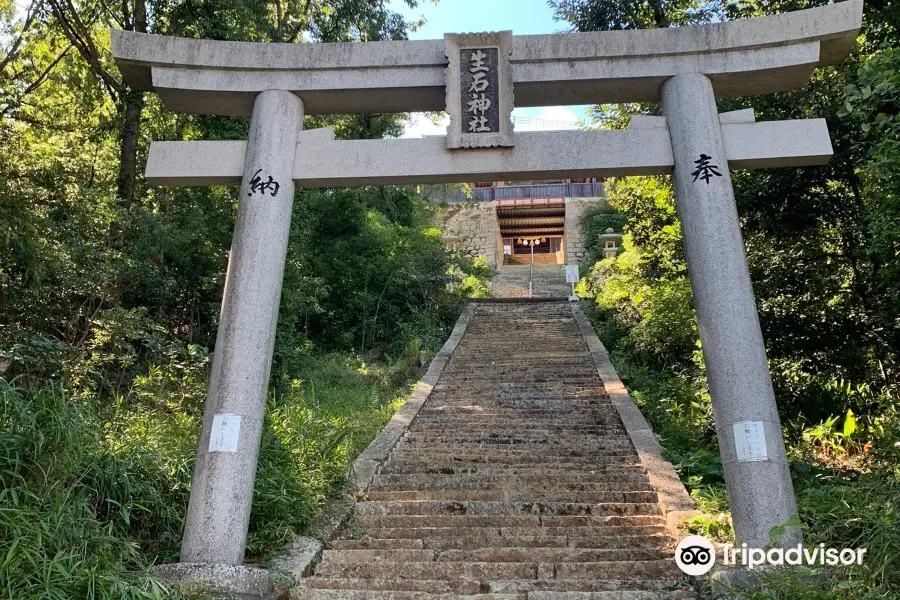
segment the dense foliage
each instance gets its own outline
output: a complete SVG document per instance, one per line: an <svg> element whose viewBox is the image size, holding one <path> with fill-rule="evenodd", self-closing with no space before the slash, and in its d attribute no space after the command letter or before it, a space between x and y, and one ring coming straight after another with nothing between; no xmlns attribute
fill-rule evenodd
<svg viewBox="0 0 900 600"><path fill-rule="evenodd" d="M758 119L826 118L836 154L824 167L733 172L735 191L758 306L807 542L869 549L866 565L852 572L781 573L752 598L879 598L900 596L900 565L897 560L900 459L900 306L898 302L900 255L900 157L900 97L897 86L900 75L900 7L894 2L866 2L863 31L850 58L841 65L817 70L805 90L720 102L720 111L753 107ZM620 179L608 183L609 201L626 221L624 248L616 258L598 261L580 288L592 301L592 316L620 371L706 515L689 524L690 529L724 540L732 534L713 421L671 182L665 177ZM638 2L626 13L612 11L633 4L604 0L562 0L551 2L559 16L580 30L641 28L706 19L740 19L825 4L819 1L737 2ZM660 114L655 105L594 106L592 115L600 127L624 127L630 114ZM588 231L610 215L587 214L585 227ZM663 20L648 17L661 12Z"/></svg>
<svg viewBox="0 0 900 600"><path fill-rule="evenodd" d="M150 139L246 139L248 119L170 114L154 95L131 90L118 73L109 54L108 27L191 37L298 43L403 39L411 26L383 0L130 0L118 4L95 0L0 0L0 237L0 465L0 598L146 598L168 593L144 573L149 564L177 559L235 215L237 190L228 188L149 189L139 177ZM248 548L250 560L263 557L306 528L325 502L340 490L353 456L374 436L418 375L420 353L434 353L449 331L464 297L483 292L488 269L445 250L430 207L408 188L385 188L302 190L296 194L267 415ZM331 126L340 138L374 138L400 134L403 115L366 114L306 119L306 128Z"/></svg>

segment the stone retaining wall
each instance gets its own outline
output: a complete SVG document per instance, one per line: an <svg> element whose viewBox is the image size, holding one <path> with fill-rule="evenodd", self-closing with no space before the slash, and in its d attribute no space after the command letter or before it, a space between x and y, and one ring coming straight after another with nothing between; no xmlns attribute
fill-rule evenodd
<svg viewBox="0 0 900 600"><path fill-rule="evenodd" d="M476 203L448 206L442 217L440 225L446 242L449 246L457 245L464 253L473 258L483 254L487 259L490 268L498 268L498 258L502 257L502 244L496 212L496 202Z"/></svg>

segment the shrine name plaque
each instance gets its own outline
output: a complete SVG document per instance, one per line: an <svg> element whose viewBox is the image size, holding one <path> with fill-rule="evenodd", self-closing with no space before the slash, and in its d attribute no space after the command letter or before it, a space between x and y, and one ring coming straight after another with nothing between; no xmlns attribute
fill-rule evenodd
<svg viewBox="0 0 900 600"><path fill-rule="evenodd" d="M445 35L445 52L449 61L446 77L446 104L450 122L447 138L447 149L470 148L513 147L513 127L510 116L514 104L512 76L509 60L512 43L512 31L501 32Z"/></svg>

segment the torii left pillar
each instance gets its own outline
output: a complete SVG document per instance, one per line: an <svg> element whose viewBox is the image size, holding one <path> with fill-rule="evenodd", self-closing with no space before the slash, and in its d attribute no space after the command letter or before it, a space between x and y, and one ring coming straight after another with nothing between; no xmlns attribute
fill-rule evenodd
<svg viewBox="0 0 900 600"><path fill-rule="evenodd" d="M181 562L220 565L241 565L244 557L261 438L291 220L294 191L292 172L297 144L304 117L304 106L300 98L288 91L270 90L260 93L255 99L216 344L181 552Z"/></svg>

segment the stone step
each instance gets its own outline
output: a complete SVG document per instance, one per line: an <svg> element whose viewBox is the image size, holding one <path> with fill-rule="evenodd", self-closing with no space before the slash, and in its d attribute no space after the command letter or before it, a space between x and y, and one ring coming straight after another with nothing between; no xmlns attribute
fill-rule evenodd
<svg viewBox="0 0 900 600"><path fill-rule="evenodd" d="M425 537L417 539L406 538L358 539L333 540L329 547L336 550L347 549L431 549L435 550L497 548L591 548L595 549L634 548L663 549L673 542L668 536L655 534L602 536L585 537L560 535L523 535L503 536L491 529L479 530L466 535L455 535L450 532L455 537Z"/></svg>
<svg viewBox="0 0 900 600"><path fill-rule="evenodd" d="M557 591L528 592L526 598L530 600L686 600L699 598L696 592L676 591L662 591L658 592L626 590L618 591L588 592Z"/></svg>
<svg viewBox="0 0 900 600"><path fill-rule="evenodd" d="M511 408L504 403L519 397L538 398L564 398L572 403L566 407L565 412L596 409L609 409L613 404L595 378L580 380L574 379L566 385L545 382L547 378L567 375L555 367L543 372L532 371L527 374L507 373L500 371L479 374L477 378L448 380L432 391L434 403L425 410L437 412L450 413L458 412L476 414ZM537 406L523 409L530 412L547 411L545 407ZM517 383L510 383L509 379L516 379Z"/></svg>
<svg viewBox="0 0 900 600"><path fill-rule="evenodd" d="M470 474L379 474L370 488L371 492L434 491L452 490L456 491L479 490L507 490L511 491L526 490L537 493L578 492L621 492L632 491L637 492L654 491L645 474L638 469L615 471L616 477L610 477L610 470L595 475L586 481L575 473L549 473L531 475L494 473L495 475L474 473Z"/></svg>
<svg viewBox="0 0 900 600"><path fill-rule="evenodd" d="M658 550L644 549L580 549L558 548L483 548L474 550L455 549L440 552L436 558L437 562L527 562L554 563L619 562L626 561L630 562L655 561L670 559L664 552ZM671 558L674 562L674 554Z"/></svg>
<svg viewBox="0 0 900 600"><path fill-rule="evenodd" d="M541 527L541 519L538 515L520 516L495 515L487 516L463 515L419 515L371 516L357 515L355 521L364 532L373 529L425 528L444 527L480 527L502 528L507 527L519 528L526 527Z"/></svg>
<svg viewBox="0 0 900 600"><path fill-rule="evenodd" d="M579 598L613 600L685 600L698 597L693 591L671 590L678 582L654 580L597 581L583 580L507 581L493 581L489 582L405 579L355 579L324 577L310 577L302 581L307 590L326 589L344 592L352 590L363 590L401 592L425 592L431 594L456 594L467 598L485 591L496 594L509 594L521 599L526 593L528 598L538 597L551 600L555 597L546 594L607 594L598 596L582 596ZM579 596L568 596L573 600L578 600ZM576 590L565 593L557 590ZM291 598L303 598L294 594ZM562 599L566 596L555 596ZM337 596L341 598L353 596Z"/></svg>
<svg viewBox="0 0 900 600"><path fill-rule="evenodd" d="M554 564L554 578L567 579L615 579L623 574L640 579L663 578L669 578L676 579L682 575L673 558L654 561L614 562L593 562L577 563L571 562Z"/></svg>
<svg viewBox="0 0 900 600"><path fill-rule="evenodd" d="M426 417L417 422L416 427L432 427L449 428L458 431L466 431L480 429L501 432L512 432L530 429L550 429L561 431L595 430L599 428L620 427L618 415L609 414L603 415L595 413L590 416L580 419L576 418L552 417L542 418L534 416L522 419L517 419L511 416L493 415L481 418L464 415L448 415L441 418L433 417Z"/></svg>
<svg viewBox="0 0 900 600"><path fill-rule="evenodd" d="M458 563L416 562L394 563L333 563L323 562L315 567L315 576L334 576L344 578L390 578L438 580L442 579L463 580L530 579L538 579L538 565L530 563Z"/></svg>
<svg viewBox="0 0 900 600"><path fill-rule="evenodd" d="M602 426L581 424L575 429L554 423L534 424L524 427L520 426L513 428L504 429L496 425L485 425L477 423L472 423L469 429L464 432L471 436L478 436L495 435L499 436L510 435L516 435L522 437L545 437L550 438L566 435L590 437L594 436L617 435L615 434L626 435L625 428L619 425ZM414 428L409 435L422 437L427 436L446 436L463 435L457 427L447 427L437 424L428 425L417 422Z"/></svg>
<svg viewBox="0 0 900 600"><path fill-rule="evenodd" d="M439 501L505 501L507 492L500 490L446 490L442 489L429 491L410 491L408 487L404 486L404 491L370 491L365 494L365 500L376 501L420 501L424 500Z"/></svg>
<svg viewBox="0 0 900 600"><path fill-rule="evenodd" d="M537 351L531 356L510 357L505 360L496 358L496 354L471 352L467 358L456 358L450 365L451 370L436 385L435 390L440 392L467 382L488 382L493 385L502 384L489 391L496 393L518 388L527 392L532 390L529 384L541 384L541 387L564 390L570 390L574 388L603 391L602 381L597 379L591 357L581 348L570 348L564 352L551 355ZM542 348L561 341L548 338L539 341ZM563 378L555 378L554 373L565 376Z"/></svg>
<svg viewBox="0 0 900 600"><path fill-rule="evenodd" d="M595 426L602 423L597 422L598 418L607 417L610 424L620 424L613 405L606 399L594 399L580 398L578 393L573 391L569 394L558 394L568 401L568 408L561 410L511 408L500 405L502 394L494 400L488 399L492 404L472 404L472 398L458 398L452 405L447 398L443 403L438 402L440 394L435 394L435 402L427 408L423 408L417 416L417 421L426 424L450 422L473 422L473 424L483 424L501 428L511 428L532 422L556 426Z"/></svg>
<svg viewBox="0 0 900 600"><path fill-rule="evenodd" d="M505 515L402 515L380 516L359 515L355 521L364 529L394 529L406 527L416 528L429 527L482 527L505 528L541 527L556 528L583 527L614 527L665 524L664 520L660 515L598 516L555 516L521 515L517 516Z"/></svg>
<svg viewBox="0 0 900 600"><path fill-rule="evenodd" d="M381 467L380 473L442 473L449 474L470 471L478 471L491 469L513 471L525 469L540 471L548 477L554 472L569 471L579 473L613 473L640 467L635 457L621 456L608 456L599 461L589 457L565 457L569 460L555 460L551 458L537 457L533 460L514 457L500 457L492 461L485 457L480 460L471 459L465 460L449 460L441 464L416 459L392 459Z"/></svg>
<svg viewBox="0 0 900 600"><path fill-rule="evenodd" d="M484 394L489 398L505 395L512 391L530 394L544 393L549 391L576 395L585 401L596 402L609 401L602 382L597 376L592 360L586 352L577 351L553 356L538 353L531 357L516 357L508 361L498 361L494 357L473 355L467 360L456 360L449 365L450 370L435 386L433 391L449 402L457 402L461 399L453 396L447 392L472 391ZM428 410L441 410L441 404L430 405ZM545 347L553 340L541 340L540 344Z"/></svg>
<svg viewBox="0 0 900 600"><path fill-rule="evenodd" d="M370 579L323 577L312 576L303 580L303 585L310 589L363 590L403 592L423 592L431 594L459 594L472 595L481 593L483 585L478 581L427 580L417 579L388 579L376 578ZM511 592L516 595L520 592Z"/></svg>
<svg viewBox="0 0 900 600"><path fill-rule="evenodd" d="M464 550L469 549L514 547L519 548L554 548L617 549L650 549L661 550L672 544L670 536L658 534L650 535L640 535L605 537L553 536L541 535L523 536L479 536L448 538L425 538L421 540L424 548L449 550L454 549Z"/></svg>
<svg viewBox="0 0 900 600"><path fill-rule="evenodd" d="M558 435L568 432L589 435L623 435L625 430L610 417L604 421L600 421L593 419L584 421L580 423L562 422L555 420L541 420L533 419L516 421L512 420L496 419L455 419L449 418L440 420L424 421L415 425L413 431L431 432L438 431L467 432L474 435L484 432L495 432L499 434L514 434L520 432L539 432L543 435L551 436Z"/></svg>
<svg viewBox="0 0 900 600"><path fill-rule="evenodd" d="M562 414L555 417L549 416L542 417L534 416L517 418L512 415L485 415L481 417L461 414L447 415L448 414L419 415L414 423L416 428L438 427L458 429L462 425L470 425L474 428L487 428L493 431L517 431L529 428L576 431L601 427L622 427L617 415L603 415L603 420L595 411L588 415L581 418L574 416L570 417L571 413Z"/></svg>
<svg viewBox="0 0 900 600"><path fill-rule="evenodd" d="M512 478L505 480L492 480L474 479L470 480L454 479L450 476L430 481L425 480L426 476L416 482L393 482L384 480L395 475L381 475L369 489L366 497L373 500L457 500L465 499L480 500L583 502L618 502L616 494L655 494L647 480L636 478L631 481L612 481L600 483L562 482L554 480L549 476L542 478L535 477L528 481ZM639 501L650 501L651 496L629 496L627 501L633 501L637 498L645 498ZM535 486L545 483L544 488L537 491Z"/></svg>
<svg viewBox="0 0 900 600"><path fill-rule="evenodd" d="M444 415L466 417L492 417L518 410L526 411L524 415L518 415L518 419L543 418L555 412L564 417L575 412L590 412L602 415L607 414L614 410L614 404L597 388L584 389L583 386L561 387L543 385L534 381L528 381L519 386L509 386L502 380L516 375L511 375L492 381L483 381L476 383L464 383L434 392L433 403L429 409L435 411L435 416ZM524 399L535 401L534 405L513 404ZM540 404L539 401L557 401L551 404Z"/></svg>
<svg viewBox="0 0 900 600"><path fill-rule="evenodd" d="M574 412L593 412L604 414L614 410L614 405L599 388L587 388L580 386L561 387L554 385L545 385L535 381L524 381L521 385L511 386L503 380L516 375L508 375L493 381L486 380L475 383L463 383L434 392L434 403L428 408L438 414L475 417L480 416L490 417L518 410L526 411L517 418L544 417L551 413L558 413L562 416L570 415ZM565 403L541 405L523 406L511 403L524 399L539 401L562 401Z"/></svg>
<svg viewBox="0 0 900 600"><path fill-rule="evenodd" d="M609 401L602 383L597 377L589 358L581 361L571 354L551 360L544 359L540 367L530 366L526 369L519 368L522 362L535 359L518 359L512 363L496 363L487 357L474 357L468 363L460 361L451 364L451 371L432 389L436 397L453 405L461 406L463 398L454 394L475 392L489 399L508 396L510 392L536 395L548 393L569 394L575 399L590 405L597 404L602 405ZM447 410L442 403L428 406L428 410ZM474 403L469 410L477 412L479 405L483 409L488 407Z"/></svg>
<svg viewBox="0 0 900 600"><path fill-rule="evenodd" d="M492 478L525 477L532 479L536 478L551 481L569 481L573 479L587 483L614 481L618 478L646 478L645 470L635 461L630 463L589 465L554 463L551 468L526 465L488 465L483 463L461 464L434 466L413 464L403 465L388 463L381 467L379 478L387 475L406 476L414 475L473 476Z"/></svg>
<svg viewBox="0 0 900 600"><path fill-rule="evenodd" d="M333 550L349 550L372 549L398 549L402 550L413 549L425 549L424 542L422 539L374 539L363 538L359 539L340 539L329 541L329 548Z"/></svg>
<svg viewBox="0 0 900 600"><path fill-rule="evenodd" d="M511 430L507 432L489 431L458 431L444 430L439 433L431 431L422 431L417 429L407 434L401 441L412 446L433 445L478 444L494 447L500 447L537 444L551 446L561 446L593 444L611 442L616 442L629 439L624 429L590 434L566 433L543 431L536 432Z"/></svg>
<svg viewBox="0 0 900 600"><path fill-rule="evenodd" d="M553 502L602 504L609 503L658 503L658 498L655 492L647 491L585 492L551 491L543 490L539 491L531 490L523 492L519 491L489 490L479 491L446 489L426 491L373 491L366 494L364 499L375 501L489 501L512 502Z"/></svg>
<svg viewBox="0 0 900 600"><path fill-rule="evenodd" d="M496 349L486 348L484 352L480 352L475 348L471 348L465 357L458 355L450 364L450 370L438 383L436 389L440 391L460 382L489 380L493 383L502 383L504 387L495 389L499 392L510 387L519 386L528 389L524 384L536 382L562 389L570 389L575 386L581 386L587 389L603 390L602 382L597 379L592 360L583 347L561 348L565 341L549 337L539 340L540 346L545 349L556 343L558 350L553 353L539 350L531 352L529 356L511 356L504 358L497 358ZM565 378L553 378L554 371L566 376ZM513 375L505 380L499 377Z"/></svg>
<svg viewBox="0 0 900 600"><path fill-rule="evenodd" d="M355 563L323 562L315 567L315 574L320 577L363 578L377 578L478 580L519 579L531 580L548 579L615 579L625 573L637 579L674 578L679 572L673 560L656 560L658 561L565 563L446 562L381 562Z"/></svg>
<svg viewBox="0 0 900 600"><path fill-rule="evenodd" d="M540 437L514 439L490 440L473 435L469 437L463 434L452 440L444 439L420 439L414 440L400 439L396 447L396 451L413 451L437 453L445 451L452 451L456 453L483 453L487 451L512 454L526 452L538 452L554 454L600 454L608 451L615 452L623 450L634 451L630 438L623 433L586 436L581 439L563 439L552 441Z"/></svg>
<svg viewBox="0 0 900 600"><path fill-rule="evenodd" d="M428 541L433 539L450 540L457 538L466 538L477 539L482 535L488 536L497 535L504 538L527 537L559 537L591 539L613 537L648 536L662 535L665 531L665 524L661 521L639 525L615 525L576 527L543 527L539 525L529 525L521 527L502 527L492 528L456 526L388 527L369 527L363 531L367 536L377 539L422 539L426 548L433 544ZM433 542L438 545L443 542Z"/></svg>
<svg viewBox="0 0 900 600"><path fill-rule="evenodd" d="M537 350L530 356L516 356L500 359L488 348L484 353L471 348L467 358L457 357L450 363L450 370L436 385L436 391L443 391L463 382L486 382L503 385L492 390L491 393L499 393L511 387L529 390L526 384L537 383L563 390L579 387L586 389L603 391L602 382L597 379L591 357L581 348L569 348L551 355ZM541 347L545 348L553 344L559 345L562 341L549 338L538 340ZM566 377L562 378L554 378L555 372Z"/></svg>
<svg viewBox="0 0 900 600"><path fill-rule="evenodd" d="M546 563L630 562L657 561L669 558L663 551L648 549L631 549L627 548L603 549L512 547L489 548L475 549L452 549L444 550L420 549L416 550L404 549L353 549L325 550L322 555L321 564L337 563L379 563L426 562L483 563L490 562L513 563L533 562Z"/></svg>
<svg viewBox="0 0 900 600"><path fill-rule="evenodd" d="M549 592L564 593L568 592L585 593L655 593L660 595L649 598L670 598L666 594L681 594L686 593L681 588L686 587L683 580L679 580L663 578L647 579L634 578L597 580L587 579L562 579L558 578L547 580L519 580L491 581L484 584L485 591L496 593L509 593L528 594L528 598L533 598L532 594L541 594ZM682 596L676 595L671 598L693 598L696 596Z"/></svg>
<svg viewBox="0 0 900 600"><path fill-rule="evenodd" d="M623 432L613 434L582 436L578 437L533 436L521 436L492 439L473 433L460 433L454 439L440 438L433 436L414 439L404 438L398 441L397 450L435 451L452 450L458 452L482 452L486 450L511 453L526 451L565 452L585 452L596 453L608 450L633 449L630 438Z"/></svg>
<svg viewBox="0 0 900 600"><path fill-rule="evenodd" d="M627 460L636 461L637 454L631 444L617 448L573 450L561 448L534 447L512 450L489 448L478 450L460 447L457 451L450 448L440 449L417 450L403 445L390 453L390 461L399 463L410 462L446 463L453 462L498 463L521 462L537 464L545 463L572 462L592 464L615 464Z"/></svg>
<svg viewBox="0 0 900 600"><path fill-rule="evenodd" d="M625 526L664 523L664 519L658 505L655 505L655 514L639 514L623 516L588 515L572 516L541 516L541 527L581 527L604 526Z"/></svg>
<svg viewBox="0 0 900 600"><path fill-rule="evenodd" d="M363 590L299 589L292 591L290 597L294 600L455 600L462 598L473 600L524 600L521 595L514 594L510 595L502 594L471 594L461 595L454 593L435 593L408 591L398 591L392 590L378 591L369 589Z"/></svg>
<svg viewBox="0 0 900 600"><path fill-rule="evenodd" d="M542 594L556 593L657 594L656 596L636 595L618 597L630 600L659 599L670 600L696 598L694 591L676 589L684 582L662 579L642 580L638 579L597 581L584 579L527 580L469 581L407 579L361 579L313 576L303 580L303 584L307 589L362 590L405 592L424 592L434 594L451 594L470 595L482 592L517 595L528 594L530 599L534 597L553 598ZM614 594L598 598L615 599ZM567 593L560 590L572 590Z"/></svg>
<svg viewBox="0 0 900 600"><path fill-rule="evenodd" d="M637 455L629 440L626 439L617 444L606 444L601 446L576 448L561 446L551 446L538 444L502 447L473 444L462 444L432 447L427 446L419 447L403 444L397 446L391 454L391 458L403 459L420 456L430 458L445 455L451 456L454 461L466 459L479 459L479 462L493 458L514 458L531 457L537 459L592 459L602 464L608 459L618 459L625 456L636 460Z"/></svg>
<svg viewBox="0 0 900 600"><path fill-rule="evenodd" d="M617 464L637 461L637 455L633 448L608 450L602 452L575 452L569 453L559 450L547 450L543 452L537 447L532 453L525 449L520 451L496 450L477 452L453 452L448 449L443 452L417 451L407 449L395 450L389 457L390 464L405 464L426 463L430 465L469 463L481 464L485 463L498 464L546 464L569 463L584 465L596 465Z"/></svg>
<svg viewBox="0 0 900 600"><path fill-rule="evenodd" d="M554 440L535 438L508 438L492 440L485 438L468 437L461 435L455 439L437 439L433 438L401 439L397 446L397 451L401 450L438 452L451 449L458 453L490 450L492 452L546 452L571 454L576 453L595 453L610 450L615 451L625 449L633 451L630 438L624 434L619 435L585 436L580 439L563 438Z"/></svg>
<svg viewBox="0 0 900 600"><path fill-rule="evenodd" d="M435 562L439 551L430 549L392 549L388 550L376 549L342 549L338 550L323 550L320 565L330 565L334 563L374 563Z"/></svg>
<svg viewBox="0 0 900 600"><path fill-rule="evenodd" d="M657 515L661 513L657 503L602 503L598 504L578 503L479 501L444 501L416 500L414 501L366 501L358 503L356 507L356 514L362 517L373 516L466 515L490 516L499 515L539 515L543 516L572 515L580 516L585 515L599 516L616 515Z"/></svg>
<svg viewBox="0 0 900 600"><path fill-rule="evenodd" d="M531 423L551 424L558 427L564 426L616 424L618 417L613 406L598 402L590 403L572 398L561 397L556 399L560 405L565 404L564 408L550 408L542 409L500 405L507 401L498 399L494 405L483 406L479 412L464 410L465 405L458 407L448 405L443 409L432 414L419 415L423 423L430 424L458 425L470 423L474 425L485 424L500 430L515 430L521 425ZM465 401L469 402L473 400L466 397ZM576 414L576 407L580 408L577 412L582 414Z"/></svg>
<svg viewBox="0 0 900 600"><path fill-rule="evenodd" d="M440 408L440 404L436 402L427 408L423 407L417 417L418 419L429 420L453 419L462 420L467 419L479 421L491 419L501 420L511 426L520 421L543 420L548 422L563 423L570 421L576 421L580 423L591 423L591 419L601 416L618 417L614 407L605 401L590 401L581 399L576 401L574 406L570 405L569 410L562 411L555 409L527 408L508 408L501 406L466 405L457 407Z"/></svg>

